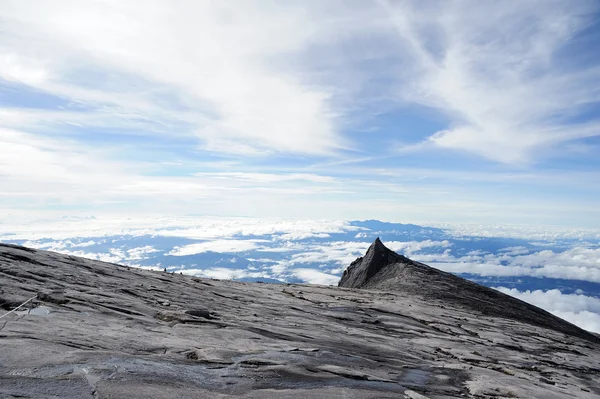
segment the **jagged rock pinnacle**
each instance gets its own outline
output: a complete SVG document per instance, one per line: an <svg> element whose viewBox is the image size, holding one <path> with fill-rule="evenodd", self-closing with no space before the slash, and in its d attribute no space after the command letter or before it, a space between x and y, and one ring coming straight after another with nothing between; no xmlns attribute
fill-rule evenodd
<svg viewBox="0 0 600 399"><path fill-rule="evenodd" d="M385 246L378 237L370 246L364 257L361 257L354 261L344 272L338 286L349 288L361 288L368 284L371 278L377 274L384 266L401 262L411 262L409 259L396 253Z"/></svg>
<svg viewBox="0 0 600 399"><path fill-rule="evenodd" d="M377 238L369 248L365 256L357 259L345 270L339 283L339 287L401 292L405 294L416 295L445 304L454 304L483 314L511 319L536 325L573 335L595 342L600 342L598 337L541 309L495 290L402 256L389 249Z"/></svg>

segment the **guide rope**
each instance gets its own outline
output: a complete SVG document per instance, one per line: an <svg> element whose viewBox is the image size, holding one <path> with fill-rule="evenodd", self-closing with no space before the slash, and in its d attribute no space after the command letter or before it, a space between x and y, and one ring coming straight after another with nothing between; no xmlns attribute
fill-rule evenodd
<svg viewBox="0 0 600 399"><path fill-rule="evenodd" d="M32 297L17 307L11 310L3 315L0 316L0 319L17 310L22 307L29 302L34 299L37 298L37 295Z"/></svg>

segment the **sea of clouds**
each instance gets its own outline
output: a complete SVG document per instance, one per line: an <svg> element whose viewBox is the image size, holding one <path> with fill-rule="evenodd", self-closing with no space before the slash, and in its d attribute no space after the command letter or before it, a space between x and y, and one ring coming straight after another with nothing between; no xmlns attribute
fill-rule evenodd
<svg viewBox="0 0 600 399"><path fill-rule="evenodd" d="M600 332L600 232L591 230L463 225L459 226L426 226L375 221L302 220L198 217L191 216L174 218L152 217L122 219L113 217L67 218L15 225L6 221L0 224L0 241L144 268L159 269L211 278L271 282L288 282L336 285L344 269L358 257L362 256L375 238L380 237L388 247L413 259L476 281L543 308L590 331Z"/></svg>

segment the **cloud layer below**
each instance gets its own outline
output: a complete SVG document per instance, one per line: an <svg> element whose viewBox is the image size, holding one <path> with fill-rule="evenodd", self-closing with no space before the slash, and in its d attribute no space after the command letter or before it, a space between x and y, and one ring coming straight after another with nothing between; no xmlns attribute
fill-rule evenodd
<svg viewBox="0 0 600 399"><path fill-rule="evenodd" d="M600 242L595 231L569 229L560 234L555 229L534 231L534 241L523 238L534 230L529 227L513 237L492 237L490 227L469 227L471 232L480 231L482 235L466 235L463 227L445 229L423 226L367 221L266 219L189 217L175 218L69 218L17 225L3 219L0 240L100 260L213 278L271 281L275 280L330 285L336 285L343 270L353 261L364 254L374 239L379 236L390 248L411 258L457 274L467 274L469 278L485 285L499 287L502 291L537 305L590 330L597 330L600 290Z"/></svg>
<svg viewBox="0 0 600 399"><path fill-rule="evenodd" d="M510 289L503 287L496 287L499 291L517 298L542 308L564 319L589 331L595 332L600 334L600 298L587 296L580 294L564 294L557 290L542 291L540 290L522 292L516 289Z"/></svg>

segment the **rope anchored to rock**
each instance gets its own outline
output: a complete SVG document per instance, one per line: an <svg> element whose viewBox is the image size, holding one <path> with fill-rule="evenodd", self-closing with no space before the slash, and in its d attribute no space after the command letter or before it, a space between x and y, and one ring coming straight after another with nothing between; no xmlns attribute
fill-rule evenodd
<svg viewBox="0 0 600 399"><path fill-rule="evenodd" d="M20 305L13 309L3 315L0 316L0 319L16 311L20 308L22 307L29 302L38 297L36 295L27 300Z"/></svg>

